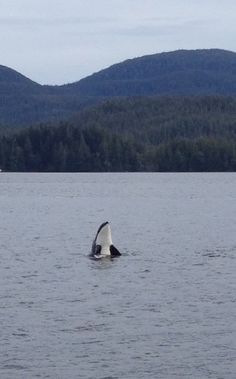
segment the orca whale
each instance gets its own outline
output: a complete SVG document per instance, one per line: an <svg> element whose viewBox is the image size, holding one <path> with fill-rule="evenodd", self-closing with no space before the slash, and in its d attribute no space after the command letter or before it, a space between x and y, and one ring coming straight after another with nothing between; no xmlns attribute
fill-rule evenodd
<svg viewBox="0 0 236 379"><path fill-rule="evenodd" d="M90 256L96 259L99 259L105 257L111 257L111 258L120 256L121 254L118 250L112 243L111 230L109 222L104 222L106 223L101 224L97 231L96 236L93 242L91 251Z"/></svg>

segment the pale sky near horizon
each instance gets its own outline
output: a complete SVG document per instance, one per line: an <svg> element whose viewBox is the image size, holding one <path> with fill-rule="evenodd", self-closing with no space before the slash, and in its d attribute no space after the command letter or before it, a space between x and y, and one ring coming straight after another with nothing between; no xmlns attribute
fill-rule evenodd
<svg viewBox="0 0 236 379"><path fill-rule="evenodd" d="M62 84L76 81L95 72L126 59L144 55L180 49L219 48L236 51L236 0L230 0L104 0L0 0L0 35L1 57L0 64L13 68L30 78L42 84Z"/></svg>

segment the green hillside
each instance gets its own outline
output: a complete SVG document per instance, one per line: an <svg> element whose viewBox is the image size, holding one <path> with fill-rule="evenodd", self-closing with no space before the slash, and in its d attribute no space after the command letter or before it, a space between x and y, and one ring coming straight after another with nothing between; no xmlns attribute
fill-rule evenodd
<svg viewBox="0 0 236 379"><path fill-rule="evenodd" d="M69 121L54 125L42 125L40 127L28 128L0 136L0 168L7 171L122 171L236 171L236 99L232 97L145 97L135 98L114 99L83 111Z"/></svg>

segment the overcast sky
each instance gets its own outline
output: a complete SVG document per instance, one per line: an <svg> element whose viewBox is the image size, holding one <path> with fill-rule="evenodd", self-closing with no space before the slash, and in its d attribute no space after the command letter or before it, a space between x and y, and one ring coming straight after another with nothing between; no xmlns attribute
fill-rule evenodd
<svg viewBox="0 0 236 379"><path fill-rule="evenodd" d="M0 35L1 57L0 64L13 68L41 84L59 84L76 81L92 73L129 58L165 51L170 51L183 48L187 49L206 48L221 48L236 51L236 0L67 0L0 0Z"/></svg>

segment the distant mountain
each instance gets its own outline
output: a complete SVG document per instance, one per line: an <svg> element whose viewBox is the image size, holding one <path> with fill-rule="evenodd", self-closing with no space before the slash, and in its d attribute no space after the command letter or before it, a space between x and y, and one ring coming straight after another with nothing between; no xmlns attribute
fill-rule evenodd
<svg viewBox="0 0 236 379"><path fill-rule="evenodd" d="M34 82L22 75L16 71L7 67L3 66L0 65L0 92L1 96L5 95L6 96L10 95L9 96L13 94L13 92L18 93L19 91L21 94L23 90L30 94L34 94L39 92L42 86Z"/></svg>
<svg viewBox="0 0 236 379"><path fill-rule="evenodd" d="M122 63L116 64L108 68L79 81L79 82L65 86L70 91L81 95L92 96L135 96L164 95L236 95L236 53L228 51L216 49L209 50L182 50L145 56L138 58L127 60Z"/></svg>
<svg viewBox="0 0 236 379"><path fill-rule="evenodd" d="M166 53L156 54L128 60L110 67L77 82L61 86L43 86L34 82L17 72L4 66L0 66L0 126L17 126L28 125L48 121L55 121L68 118L83 108L107 99L114 97L167 95L236 95L236 53L217 49L208 50L182 50Z"/></svg>
<svg viewBox="0 0 236 379"><path fill-rule="evenodd" d="M32 81L14 70L4 66L0 66L0 127L9 126L17 126L28 125L42 122L59 120L70 116L73 112L77 112L90 101L85 96L81 97L63 93L58 86L43 86Z"/></svg>

